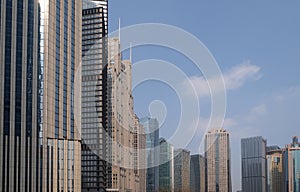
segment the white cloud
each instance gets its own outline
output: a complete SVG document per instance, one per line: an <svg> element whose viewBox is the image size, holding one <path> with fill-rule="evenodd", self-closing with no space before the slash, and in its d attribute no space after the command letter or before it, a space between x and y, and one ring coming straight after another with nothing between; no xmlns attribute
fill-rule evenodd
<svg viewBox="0 0 300 192"><path fill-rule="evenodd" d="M251 109L251 115L259 115L259 116L263 115L267 112L267 108L265 104L261 104L261 105L256 106Z"/></svg>
<svg viewBox="0 0 300 192"><path fill-rule="evenodd" d="M241 87L249 80L257 80L261 78L261 76L260 72L261 68L257 66L250 63L250 61L248 61L234 67L228 71L223 74L223 77L225 85L225 90L235 90ZM223 89L222 84L221 82L222 78L218 77L206 80L203 76L194 76L189 78L189 80L185 81L184 84L185 87L190 87L190 83L191 84L195 87L196 92L199 97L210 96L210 89L208 85L208 81L210 85L210 86L215 88L216 91L220 91Z"/></svg>
<svg viewBox="0 0 300 192"><path fill-rule="evenodd" d="M277 103L281 103L286 101L290 101L292 98L296 97L296 98L300 97L300 86L290 86L290 87L280 90L273 94L273 98Z"/></svg>

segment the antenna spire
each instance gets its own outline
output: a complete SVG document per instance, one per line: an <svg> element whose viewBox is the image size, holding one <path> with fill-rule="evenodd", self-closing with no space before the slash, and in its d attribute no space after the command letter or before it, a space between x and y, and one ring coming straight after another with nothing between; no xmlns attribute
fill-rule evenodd
<svg viewBox="0 0 300 192"><path fill-rule="evenodd" d="M132 64L132 43L130 43L130 61Z"/></svg>
<svg viewBox="0 0 300 192"><path fill-rule="evenodd" d="M119 42L121 42L121 19L119 17L119 28L118 33L119 31L119 36L118 39L119 37Z"/></svg>

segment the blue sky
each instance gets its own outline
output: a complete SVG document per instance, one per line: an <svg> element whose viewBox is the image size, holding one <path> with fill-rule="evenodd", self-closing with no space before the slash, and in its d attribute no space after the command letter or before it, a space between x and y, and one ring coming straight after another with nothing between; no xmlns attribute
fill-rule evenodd
<svg viewBox="0 0 300 192"><path fill-rule="evenodd" d="M213 55L218 63L224 75L227 93L227 110L224 128L230 132L231 136L232 164L234 165L232 171L233 191L240 189L240 137L261 135L267 139L269 145L277 144L282 147L290 141L293 135L300 135L300 79L299 75L300 69L300 27L299 23L300 17L300 1L292 0L288 1L268 0L234 1L230 0L221 2L211 1L192 0L188 1L164 0L143 1L139 0L130 0L126 1L109 1L109 21L110 31L116 30L118 26L118 18L121 18L122 27L135 24L146 23L160 23L177 26L196 36L199 40L203 42ZM149 115L149 104L156 99L163 102L167 111L166 119L161 128L161 135L168 138L172 133L172 127L176 127L180 111L179 98L171 88L159 82L149 81L140 85L133 90L135 101L135 111L140 117ZM151 46L133 48L133 63L148 59L160 59L174 64L184 71L198 87L202 87L203 82L201 71L195 70L193 63L179 53L161 47ZM208 96L201 98L201 122L205 123L209 115L211 102ZM202 137L198 133L188 147L192 153L198 153Z"/></svg>

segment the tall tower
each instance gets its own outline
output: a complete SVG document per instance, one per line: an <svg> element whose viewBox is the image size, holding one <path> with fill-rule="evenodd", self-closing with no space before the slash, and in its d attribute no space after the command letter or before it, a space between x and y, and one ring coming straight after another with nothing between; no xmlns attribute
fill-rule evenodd
<svg viewBox="0 0 300 192"><path fill-rule="evenodd" d="M207 192L232 192L231 183L231 172L230 147L229 134L226 130L222 129L214 129L208 132L205 137L205 148L206 166L207 172L206 170L207 178Z"/></svg>
<svg viewBox="0 0 300 192"><path fill-rule="evenodd" d="M75 89L81 86L80 64L81 60L81 2L73 0L42 0L38 1L30 0L3 0L1 4L1 31L0 62L5 64L0 67L0 135L0 152L2 156L0 160L0 170L1 178L0 187L2 191L80 191L81 186L80 167L81 117L80 108L80 92Z"/></svg>
<svg viewBox="0 0 300 192"><path fill-rule="evenodd" d="M107 74L106 78L107 86L107 120L108 124L107 155L107 159L109 162L107 182L107 191L126 191L139 192L139 163L140 163L138 154L140 139L139 140L140 130L139 120L133 111L134 107L132 92L132 74L131 76L132 66L130 60L122 60L120 49L120 42L118 38L108 38L108 64L106 68Z"/></svg>
<svg viewBox="0 0 300 192"><path fill-rule="evenodd" d="M259 136L260 137L256 137L246 138L241 140L241 144L242 178L242 190L246 192L251 192L255 191L260 192L266 192L267 188L267 175L266 148L266 140Z"/></svg>
<svg viewBox="0 0 300 192"><path fill-rule="evenodd" d="M81 171L82 177L82 191L106 191L108 170L109 166L107 162L107 143L108 133L107 110L108 95L107 94L107 64L108 50L107 33L108 29L107 24L107 1L105 0L94 1L88 0L83 0L82 21L82 103L82 155L81 159L82 165Z"/></svg>

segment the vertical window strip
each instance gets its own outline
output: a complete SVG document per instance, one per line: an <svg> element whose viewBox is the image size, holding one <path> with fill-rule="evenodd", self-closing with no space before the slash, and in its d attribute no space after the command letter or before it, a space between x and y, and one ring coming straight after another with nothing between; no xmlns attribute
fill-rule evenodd
<svg viewBox="0 0 300 192"><path fill-rule="evenodd" d="M16 59L15 86L15 136L21 136L21 117L22 97L22 64L23 40L23 0L18 0L17 3L17 27L16 48Z"/></svg>
<svg viewBox="0 0 300 192"><path fill-rule="evenodd" d="M9 141L10 127L10 101L11 91L10 93L11 85L11 58L12 28L12 0L7 0L6 4L5 33L5 44L4 75L4 111L3 124L4 130L3 139L4 143L7 142L7 145L3 145L3 158L5 159L6 156L7 162L3 161L2 184L3 184L2 191L8 191L9 189L9 177L5 177L5 175L9 176L9 164L10 162L9 153L10 139ZM8 146L8 149L6 153L6 150L6 146Z"/></svg>
<svg viewBox="0 0 300 192"><path fill-rule="evenodd" d="M63 137L66 138L67 138L67 132L68 128L67 121L67 93L68 67L68 0L64 0L64 64L63 89Z"/></svg>
<svg viewBox="0 0 300 192"><path fill-rule="evenodd" d="M4 80L4 114L3 112L4 118L4 126L3 124L4 130L4 135L9 135L10 131L10 101L11 91L10 93L11 85L11 53L12 33L12 0L7 0L6 5L6 19L5 28L6 26L5 35L5 59Z"/></svg>
<svg viewBox="0 0 300 192"><path fill-rule="evenodd" d="M72 15L71 20L72 18L71 26L72 24L71 35L71 98L70 96L71 100L70 108L71 114L71 123L70 127L71 129L70 131L71 135L71 139L74 139L74 80L75 58L75 0L72 0Z"/></svg>
<svg viewBox="0 0 300 192"><path fill-rule="evenodd" d="M28 0L28 8L27 35L27 61L26 86L26 90L27 88L26 95L26 135L27 137L31 137L32 133L32 91L33 84L32 79L33 81L33 41L34 21L34 0Z"/></svg>
<svg viewBox="0 0 300 192"><path fill-rule="evenodd" d="M58 138L59 136L59 82L60 64L60 0L56 0L56 65L55 84L55 138Z"/></svg>

